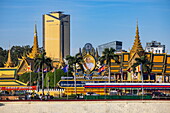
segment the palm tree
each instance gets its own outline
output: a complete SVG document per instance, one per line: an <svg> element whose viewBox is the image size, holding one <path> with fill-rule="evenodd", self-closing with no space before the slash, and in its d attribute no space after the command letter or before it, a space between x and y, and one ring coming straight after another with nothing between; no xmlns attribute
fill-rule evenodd
<svg viewBox="0 0 170 113"><path fill-rule="evenodd" d="M136 69L136 65L137 66L141 65L142 66L141 69L142 85L143 84L143 80L144 76L143 78L143 72L148 73L148 76L150 74L151 70L152 63L148 60L146 55L142 56L139 58L134 59L136 60L136 64L135 62L132 66L134 73ZM144 91L143 86L142 88L142 97L144 93Z"/></svg>
<svg viewBox="0 0 170 113"><path fill-rule="evenodd" d="M111 61L112 59L115 60L116 63L119 63L119 56L114 53L115 51L116 50L112 48L108 49L110 48L105 48L104 52L103 50L103 54L99 59L99 60L101 63L102 64L106 63L104 64L108 65L109 69L109 84L111 80L110 75L111 77L110 67L111 69Z"/></svg>
<svg viewBox="0 0 170 113"><path fill-rule="evenodd" d="M72 71L73 71L73 67L75 71L76 69L76 64L79 64L80 67L83 72L84 72L84 69L82 64L84 61L82 55L79 53L74 56L67 55L66 58L66 59L68 62L69 66L69 70Z"/></svg>
<svg viewBox="0 0 170 113"><path fill-rule="evenodd" d="M44 50L43 50L42 54L39 54L34 60L34 70L36 70L40 69L42 72L42 92L44 96L44 74L43 72L45 65L49 71L50 70L52 69L52 64L51 66L52 60L51 59L46 57L46 54Z"/></svg>
<svg viewBox="0 0 170 113"><path fill-rule="evenodd" d="M150 74L151 70L152 63L148 60L146 55L142 56L139 58L134 59L136 60L136 64L135 62L132 66L134 73L136 69L136 66L141 65L142 67L141 66L141 71L142 81L143 79L143 73L147 73Z"/></svg>
<svg viewBox="0 0 170 113"><path fill-rule="evenodd" d="M74 56L67 55L66 58L67 62L68 60L69 69L70 71L74 71L74 81L75 85L74 84L75 88L75 94L77 94L76 89L76 64L80 64L79 65L83 72L84 72L84 69L82 63L84 62L83 59L82 55L79 53ZM73 69L74 67L74 70Z"/></svg>

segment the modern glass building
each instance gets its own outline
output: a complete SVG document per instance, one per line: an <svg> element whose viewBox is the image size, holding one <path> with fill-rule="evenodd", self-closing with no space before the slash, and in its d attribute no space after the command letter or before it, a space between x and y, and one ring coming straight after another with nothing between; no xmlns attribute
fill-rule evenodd
<svg viewBox="0 0 170 113"><path fill-rule="evenodd" d="M101 56L103 51L104 51L105 48L112 48L116 50L118 52L120 52L122 49L122 42L120 41L111 41L113 42L106 43L98 46L99 55Z"/></svg>

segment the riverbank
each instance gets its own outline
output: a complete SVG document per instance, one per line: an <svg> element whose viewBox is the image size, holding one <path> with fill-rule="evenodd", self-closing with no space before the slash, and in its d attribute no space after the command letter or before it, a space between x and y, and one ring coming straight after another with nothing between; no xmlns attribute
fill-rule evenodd
<svg viewBox="0 0 170 113"><path fill-rule="evenodd" d="M137 101L133 100L129 101L30 101L22 102L24 101L18 102L0 102L0 112L3 113L168 113L170 110L170 101L165 101L145 100L136 100Z"/></svg>

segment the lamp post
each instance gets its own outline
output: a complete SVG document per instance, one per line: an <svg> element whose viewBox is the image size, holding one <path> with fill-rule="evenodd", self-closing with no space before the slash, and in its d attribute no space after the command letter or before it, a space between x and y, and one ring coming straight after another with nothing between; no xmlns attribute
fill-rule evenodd
<svg viewBox="0 0 170 113"><path fill-rule="evenodd" d="M44 97L44 77L43 68L43 64L42 67L42 93Z"/></svg>

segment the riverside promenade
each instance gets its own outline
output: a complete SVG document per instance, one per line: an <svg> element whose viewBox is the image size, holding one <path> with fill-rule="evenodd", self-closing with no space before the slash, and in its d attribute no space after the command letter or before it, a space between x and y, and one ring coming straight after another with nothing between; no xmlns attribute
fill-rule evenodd
<svg viewBox="0 0 170 113"><path fill-rule="evenodd" d="M0 102L0 113L170 113L170 101L164 100L166 101L160 100L121 100L123 101L118 100L115 100L111 101L18 101Z"/></svg>

